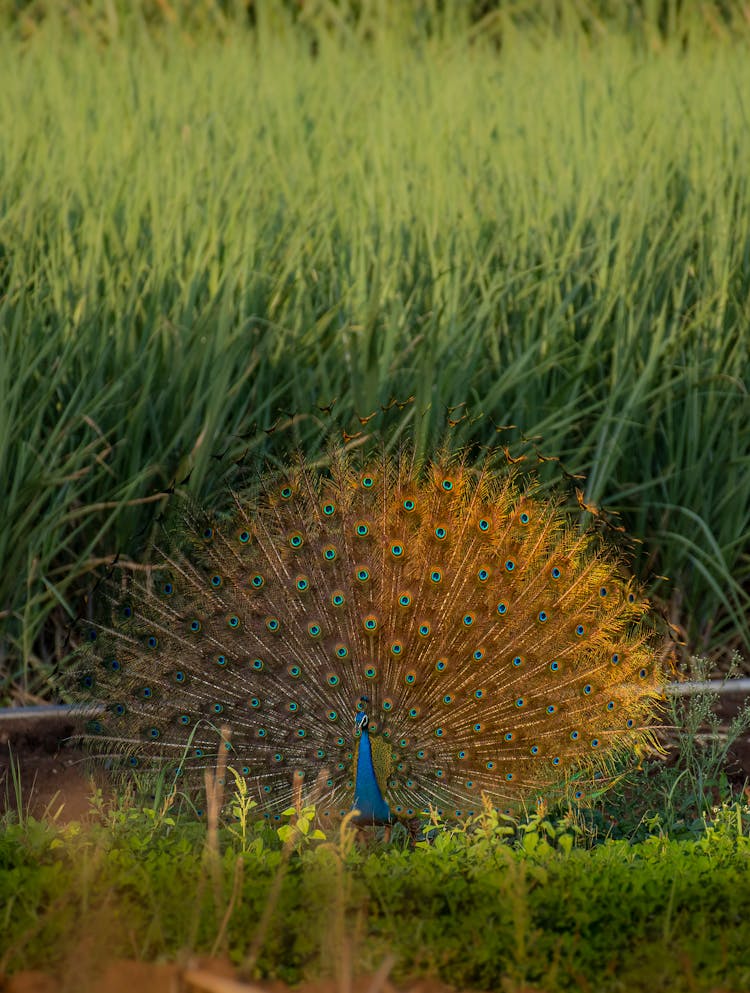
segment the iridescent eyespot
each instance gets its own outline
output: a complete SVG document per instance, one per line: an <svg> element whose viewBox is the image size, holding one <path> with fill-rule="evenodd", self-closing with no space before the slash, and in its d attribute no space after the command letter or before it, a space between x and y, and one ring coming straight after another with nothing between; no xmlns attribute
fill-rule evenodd
<svg viewBox="0 0 750 993"><path fill-rule="evenodd" d="M393 642L391 646L390 650L393 655L397 656L401 654L403 650L403 645L399 642Z"/></svg>
<svg viewBox="0 0 750 993"><path fill-rule="evenodd" d="M337 712L334 710L329 710L327 714L327 717L329 721L334 722L337 720L338 716Z"/></svg>
<svg viewBox="0 0 750 993"><path fill-rule="evenodd" d="M439 659L436 663L435 667L437 672L441 672L445 671L448 662L444 659Z"/></svg>
<svg viewBox="0 0 750 993"><path fill-rule="evenodd" d="M288 705L288 710L292 713L296 713L299 709L299 704L295 701L290 701Z"/></svg>
<svg viewBox="0 0 750 993"><path fill-rule="evenodd" d="M280 628L280 622L278 618L274 617L271 617L266 620L266 626L269 631L273 633L277 632Z"/></svg>
<svg viewBox="0 0 750 993"><path fill-rule="evenodd" d="M555 756L552 760L552 764L556 766L560 764L560 758Z"/></svg>
<svg viewBox="0 0 750 993"><path fill-rule="evenodd" d="M424 623L419 626L418 631L420 636L425 637L429 635L430 631L430 627L428 623Z"/></svg>
<svg viewBox="0 0 750 993"><path fill-rule="evenodd" d="M614 653L611 657L611 662L614 664L618 664L620 660L618 653Z"/></svg>
<svg viewBox="0 0 750 993"><path fill-rule="evenodd" d="M443 703L447 705L449 705L453 702L453 698L450 694L446 694L443 698Z"/></svg>
<svg viewBox="0 0 750 993"><path fill-rule="evenodd" d="M630 593L627 598L629 603L634 603L636 598L634 594Z"/></svg>
<svg viewBox="0 0 750 993"><path fill-rule="evenodd" d="M607 596L607 591L606 587L601 587L599 591L599 595L603 598Z"/></svg>
<svg viewBox="0 0 750 993"><path fill-rule="evenodd" d="M292 489L289 485L282 487L280 491L280 495L283 500L287 500L291 498L292 494Z"/></svg>
<svg viewBox="0 0 750 993"><path fill-rule="evenodd" d="M552 661L550 664L550 670L554 672L558 671L559 669L559 662L557 661Z"/></svg>
<svg viewBox="0 0 750 993"><path fill-rule="evenodd" d="M537 755L539 751L539 749L537 745L533 745L530 750L532 755Z"/></svg>
<svg viewBox="0 0 750 993"><path fill-rule="evenodd" d="M577 624L575 631L576 635L580 636L584 634L585 629L584 626L579 624L578 626Z"/></svg>
<svg viewBox="0 0 750 993"><path fill-rule="evenodd" d="M393 543L390 550L393 557L398 558L402 556L404 552L404 546L398 543Z"/></svg>
<svg viewBox="0 0 750 993"><path fill-rule="evenodd" d="M520 514L520 521L523 525L528 524L530 518L529 517L528 513L524 512Z"/></svg>
<svg viewBox="0 0 750 993"><path fill-rule="evenodd" d="M261 702L258 697L251 697L249 700L249 704L252 709L256 709L260 708Z"/></svg>
<svg viewBox="0 0 750 993"><path fill-rule="evenodd" d="M362 477L361 482L363 487L367 489L372 488L374 484L374 480L372 476L366 475Z"/></svg>
<svg viewBox="0 0 750 993"><path fill-rule="evenodd" d="M511 773L507 773L505 777L507 781L511 781L513 778L513 774Z"/></svg>
<svg viewBox="0 0 750 993"><path fill-rule="evenodd" d="M389 698L385 698L382 703L382 709L387 712L391 710L393 706L393 701Z"/></svg>
<svg viewBox="0 0 750 993"><path fill-rule="evenodd" d="M440 583L442 577L442 573L438 570L433 570L430 575L430 579L432 583L436 584Z"/></svg>
<svg viewBox="0 0 750 993"><path fill-rule="evenodd" d="M299 549L303 544L304 540L302 535L298 532L293 532L289 537L289 543L291 547L295 549Z"/></svg>
<svg viewBox="0 0 750 993"><path fill-rule="evenodd" d="M365 522L361 522L355 526L355 531L356 535L360 537L366 537L369 533L369 527Z"/></svg>
<svg viewBox="0 0 750 993"><path fill-rule="evenodd" d="M467 613L462 617L462 622L464 626L469 627L473 625L475 618L473 614Z"/></svg>
<svg viewBox="0 0 750 993"><path fill-rule="evenodd" d="M368 615L364 621L364 625L365 629L369 632L376 631L378 624L377 618L373 615Z"/></svg>
<svg viewBox="0 0 750 993"><path fill-rule="evenodd" d="M339 591L332 593L331 600L332 605L337 606L342 606L345 602L345 598L343 593Z"/></svg>
<svg viewBox="0 0 750 993"><path fill-rule="evenodd" d="M436 527L434 532L435 536L438 540L442 540L446 538L447 534L447 528L441 526Z"/></svg>
<svg viewBox="0 0 750 993"><path fill-rule="evenodd" d="M414 510L416 505L414 499L408 498L403 501L403 507L405 511L410 512Z"/></svg>
<svg viewBox="0 0 750 993"><path fill-rule="evenodd" d="M494 763L493 761L489 761L486 764L486 768L491 771L494 767Z"/></svg>
<svg viewBox="0 0 750 993"><path fill-rule="evenodd" d="M202 535L203 539L207 541L211 540L213 536L213 530L210 526L203 529Z"/></svg>
<svg viewBox="0 0 750 993"><path fill-rule="evenodd" d="M335 652L336 656L340 658L346 658L349 653L348 647L344 644L340 644L336 647Z"/></svg>
<svg viewBox="0 0 750 993"><path fill-rule="evenodd" d="M557 711L555 706L551 704L547 706L546 710L548 714L553 714Z"/></svg>
<svg viewBox="0 0 750 993"><path fill-rule="evenodd" d="M504 736L504 740L508 741L512 741L514 736L512 732L507 732Z"/></svg>
<svg viewBox="0 0 750 993"><path fill-rule="evenodd" d="M570 739L576 741L579 737L579 732L574 730L570 734Z"/></svg>
<svg viewBox="0 0 750 993"><path fill-rule="evenodd" d="M312 623L308 625L308 633L312 638L316 638L320 636L322 630L320 625L316 623Z"/></svg>
<svg viewBox="0 0 750 993"><path fill-rule="evenodd" d="M361 568L357 570L356 575L357 580L361 582L365 582L369 579L370 575L369 571L365 568Z"/></svg>
<svg viewBox="0 0 750 993"><path fill-rule="evenodd" d="M190 628L191 632L195 633L200 632L201 628L201 622L197 619L193 619L190 623Z"/></svg>
<svg viewBox="0 0 750 993"><path fill-rule="evenodd" d="M226 656L220 653L215 660L216 664L222 667L226 666L227 662Z"/></svg>
<svg viewBox="0 0 750 993"><path fill-rule="evenodd" d="M260 671L264 669L264 664L263 660L259 658L255 658L252 662L252 668L256 670L256 671Z"/></svg>
<svg viewBox="0 0 750 993"><path fill-rule="evenodd" d="M520 697L516 699L515 703L516 707L521 708L525 705L525 703L524 698Z"/></svg>
<svg viewBox="0 0 750 993"><path fill-rule="evenodd" d="M591 747L596 748L599 744L599 740L595 738L591 740Z"/></svg>
<svg viewBox="0 0 750 993"><path fill-rule="evenodd" d="M218 713L222 713L224 709L223 705L219 703L215 703L213 706L213 711L218 714Z"/></svg>
<svg viewBox="0 0 750 993"><path fill-rule="evenodd" d="M250 583L255 589L259 589L263 587L264 583L264 577L260 574L254 574L251 578Z"/></svg>
<svg viewBox="0 0 750 993"><path fill-rule="evenodd" d="M517 656L512 659L512 663L514 667L519 667L521 666L523 662L523 658L521 656Z"/></svg>
<svg viewBox="0 0 750 993"><path fill-rule="evenodd" d="M307 578L303 576L299 576L296 581L296 587L298 591L303 592L307 591L309 587L309 582Z"/></svg>
<svg viewBox="0 0 750 993"><path fill-rule="evenodd" d="M158 646L158 640L154 635L147 637L147 644L149 648L153 649Z"/></svg>
<svg viewBox="0 0 750 993"><path fill-rule="evenodd" d="M185 714L182 714L179 719L181 724L186 725L190 724L190 716Z"/></svg>
<svg viewBox="0 0 750 993"><path fill-rule="evenodd" d="M647 675L648 674L647 669L643 668L639 670L639 676L641 679L645 679Z"/></svg>
<svg viewBox="0 0 750 993"><path fill-rule="evenodd" d="M592 688L591 684L586 684L583 688L583 690L584 694L588 695L592 692Z"/></svg>
<svg viewBox="0 0 750 993"><path fill-rule="evenodd" d="M511 572L515 569L515 564L513 560L509 559L505 561L505 567L506 571Z"/></svg>
<svg viewBox="0 0 750 993"><path fill-rule="evenodd" d="M551 570L551 575L553 579L557 579L561 577L561 572L559 568L555 567Z"/></svg>
<svg viewBox="0 0 750 993"><path fill-rule="evenodd" d="M497 614L504 615L507 611L507 606L504 602L500 602L497 606Z"/></svg>
<svg viewBox="0 0 750 993"><path fill-rule="evenodd" d="M414 718L418 717L419 713L419 709L415 707L411 707L408 712L408 716L413 719Z"/></svg>
<svg viewBox="0 0 750 993"><path fill-rule="evenodd" d="M334 546L326 546L323 551L323 556L326 561L332 561L336 559L337 554L336 550Z"/></svg>
<svg viewBox="0 0 750 993"><path fill-rule="evenodd" d="M152 727L150 730L150 736L152 739L156 739L160 737L160 732L158 728Z"/></svg>
<svg viewBox="0 0 750 993"><path fill-rule="evenodd" d="M375 678L377 674L377 668L372 665L365 667L364 673L367 679L371 679Z"/></svg>
<svg viewBox="0 0 750 993"><path fill-rule="evenodd" d="M327 503L323 505L323 512L325 516L332 516L335 512L335 505L332 503Z"/></svg>
<svg viewBox="0 0 750 993"><path fill-rule="evenodd" d="M223 581L221 575L216 574L211 577L211 583L212 587L217 588L221 587Z"/></svg>
<svg viewBox="0 0 750 993"><path fill-rule="evenodd" d="M484 695L484 691L481 689L477 689L474 694L475 698L478 699L482 699Z"/></svg>
<svg viewBox="0 0 750 993"><path fill-rule="evenodd" d="M486 568L482 568L477 572L477 577L480 583L486 582L489 577L489 572Z"/></svg>
<svg viewBox="0 0 750 993"><path fill-rule="evenodd" d="M232 629L238 629L241 625L240 618L236 615L229 615L227 618L227 625ZM274 629L269 626L269 631ZM278 621L277 624L278 627Z"/></svg>
<svg viewBox="0 0 750 993"><path fill-rule="evenodd" d="M544 611L540 611L538 615L538 618L540 622L545 622L548 618L548 614Z"/></svg>
<svg viewBox="0 0 750 993"><path fill-rule="evenodd" d="M163 583L162 589L162 593L167 596L173 595L174 589L173 585L171 582Z"/></svg>
<svg viewBox="0 0 750 993"><path fill-rule="evenodd" d="M484 650L478 649L473 652L473 660L480 661L484 656Z"/></svg>
<svg viewBox="0 0 750 993"><path fill-rule="evenodd" d="M296 664L291 664L287 670L290 676L294 678L298 678L301 673L301 667Z"/></svg>
<svg viewBox="0 0 750 993"><path fill-rule="evenodd" d="M180 670L177 670L174 675L175 682L179 683L183 683L186 678L184 671ZM150 689L149 694L150 696Z"/></svg>
<svg viewBox="0 0 750 993"><path fill-rule="evenodd" d="M435 729L435 734L437 737L441 737L445 734L443 728L439 727Z"/></svg>
<svg viewBox="0 0 750 993"><path fill-rule="evenodd" d="M629 718L626 722L626 727L629 729L633 727L634 725L634 720Z"/></svg>
<svg viewBox="0 0 750 993"><path fill-rule="evenodd" d="M338 675L331 673L329 673L326 678L329 685L334 686L338 685L339 681Z"/></svg>
<svg viewBox="0 0 750 993"><path fill-rule="evenodd" d="M246 544L250 541L250 533L246 530L244 530L239 533L238 538L241 544Z"/></svg>
<svg viewBox="0 0 750 993"><path fill-rule="evenodd" d="M485 532L489 529L490 525L488 520L484 519L480 519L478 522L478 526L480 531Z"/></svg>
<svg viewBox="0 0 750 993"><path fill-rule="evenodd" d="M442 489L448 492L452 491L454 487L453 481L449 479L444 479L442 483Z"/></svg>
<svg viewBox="0 0 750 993"><path fill-rule="evenodd" d="M413 671L409 671L405 676L405 682L410 685L416 681L416 673Z"/></svg>
<svg viewBox="0 0 750 993"><path fill-rule="evenodd" d="M408 593L404 593L399 596L398 600L399 604L403 607L408 607L411 603L411 597Z"/></svg>

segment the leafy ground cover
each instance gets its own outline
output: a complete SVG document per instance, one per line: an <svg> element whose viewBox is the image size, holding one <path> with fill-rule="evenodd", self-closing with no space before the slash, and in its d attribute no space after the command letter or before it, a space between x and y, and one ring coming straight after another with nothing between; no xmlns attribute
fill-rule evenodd
<svg viewBox="0 0 750 993"><path fill-rule="evenodd" d="M669 762L656 754L621 767L621 777L593 806L579 809L538 809L510 818L488 809L461 826L427 825L416 841L399 825L388 842L379 831L356 834L346 823L324 835L315 824L314 807L288 811L277 823L258 818L244 779L224 773L225 783L211 782L204 813L152 784L150 798L99 776L107 791L88 785L85 805L69 820L64 803L76 800L70 789L46 801L46 815L32 816L23 755L12 762L4 782L5 804L0 841L0 975L34 970L59 977L59 991L96 989L120 958L184 963L197 954L229 962L241 977L292 983L326 979L344 990L353 973L376 974L386 963L389 980L405 989L421 979L461 988L517 991L618 990L750 990L746 950L750 934L750 813L746 790L750 753L744 755L744 773L733 766L732 749L747 738L750 710L746 706L722 729L713 713L717 695L705 693L672 700L667 714ZM705 673L705 660L692 675Z"/></svg>
<svg viewBox="0 0 750 993"><path fill-rule="evenodd" d="M6 828L0 839L0 905L4 906L1 949L5 969L34 968L58 972L74 963L77 977L104 967L110 957L174 958L188 949L207 955L227 954L247 975L295 981L336 971L342 962L356 960L361 971L374 972L386 956L394 955L393 981L405 982L421 975L438 976L453 986L478 989L615 990L750 988L746 950L750 935L750 810L739 805L719 810L696 838L677 840L654 834L637 843L610 839L586 851L574 820L553 821L535 815L520 825L488 813L464 830L438 833L410 850L401 844L358 846L348 834L317 841L304 815L282 840L267 825L241 832L235 822L219 831L216 851L207 846L205 825L179 822L150 810L120 807L84 830L76 821L64 827L32 820Z"/></svg>
<svg viewBox="0 0 750 993"><path fill-rule="evenodd" d="M1 673L6 697L50 694L49 672L64 650L65 627L98 565L117 550L127 554L166 486L192 469L191 486L205 496L219 485L212 456L264 452L274 441L316 452L325 433L361 430L360 414L390 447L403 438L428 453L453 421L452 444L510 444L512 451L559 456L570 471L586 473L585 498L617 511L641 545L635 565L692 644L716 652L748 640L750 472L747 430L750 144L745 95L750 89L745 33L709 29L663 35L658 5L630 21L591 6L592 17L462 22L460 4L426 5L425 27L409 5L361 5L348 34L332 13L296 18L294 5L258 4L255 27L223 10L227 30L148 26L160 11L111 3L99 12L36 3L0 18L0 478L6 481L0 548Z"/></svg>

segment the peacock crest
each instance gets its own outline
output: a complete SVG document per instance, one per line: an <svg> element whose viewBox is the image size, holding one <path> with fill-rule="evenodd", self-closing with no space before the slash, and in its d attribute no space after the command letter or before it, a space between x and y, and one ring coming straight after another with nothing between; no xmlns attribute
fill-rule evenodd
<svg viewBox="0 0 750 993"><path fill-rule="evenodd" d="M109 617L91 626L81 674L85 694L106 703L106 713L87 727L102 752L123 752L126 765L165 769L187 783L215 763L220 747L232 751L228 763L246 777L266 816L273 818L290 805L295 771L315 786L320 816L333 818L356 806L363 820L380 822L436 808L448 817L461 817L481 807L483 793L503 811L565 782L580 800L605 776L614 756L647 740L664 679L646 620L648 606L616 557L591 533L580 533L560 506L519 481L512 469L472 468L459 457L443 457L418 468L407 456L364 463L339 452L326 473L302 463L279 477L264 476L252 498L235 497L232 513L220 516L183 504L176 539L147 580L128 576L121 587L108 583Z"/></svg>

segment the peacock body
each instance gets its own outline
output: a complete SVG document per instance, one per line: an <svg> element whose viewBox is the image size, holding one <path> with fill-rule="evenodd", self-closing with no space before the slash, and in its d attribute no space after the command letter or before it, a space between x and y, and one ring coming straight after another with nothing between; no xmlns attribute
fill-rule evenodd
<svg viewBox="0 0 750 993"><path fill-rule="evenodd" d="M176 550L165 552L147 580L130 577L108 590L111 617L91 626L81 679L87 695L106 703L106 713L87 728L104 753L122 753L127 766L165 769L188 784L228 750L228 764L246 778L266 816L274 818L292 802L294 773L302 773L324 820L357 808L361 821L385 822L433 808L458 818L482 807L483 795L503 811L564 782L582 799L618 753L638 746L647 736L663 679L643 616L649 609L621 565L593 534L578 531L557 504L520 485L510 471L472 470L459 458L443 458L417 469L407 457L361 465L339 454L326 474L301 464L278 479L262 479L252 499L235 498L234 512L223 517L185 505Z"/></svg>

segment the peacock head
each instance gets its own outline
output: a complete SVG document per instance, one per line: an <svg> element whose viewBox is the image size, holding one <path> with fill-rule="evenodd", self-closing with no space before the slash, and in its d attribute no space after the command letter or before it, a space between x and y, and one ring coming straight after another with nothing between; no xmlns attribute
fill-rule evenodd
<svg viewBox="0 0 750 993"><path fill-rule="evenodd" d="M367 728L369 721L368 715L363 712L357 712L355 719L355 730L363 731Z"/></svg>
<svg viewBox="0 0 750 993"><path fill-rule="evenodd" d="M369 702L369 698L365 696L362 696L358 705L358 709L355 716L355 731L363 732L367 729L369 722L368 714L362 709L364 705Z"/></svg>

